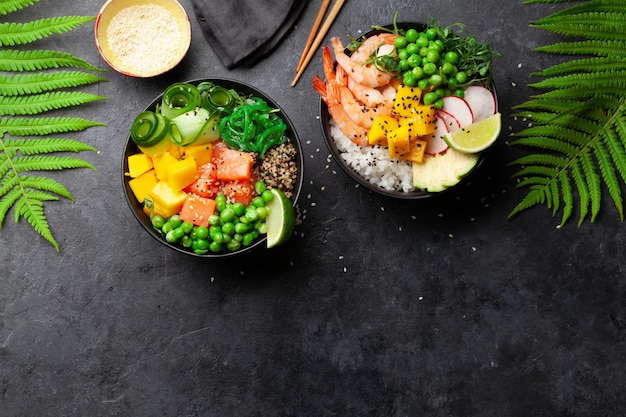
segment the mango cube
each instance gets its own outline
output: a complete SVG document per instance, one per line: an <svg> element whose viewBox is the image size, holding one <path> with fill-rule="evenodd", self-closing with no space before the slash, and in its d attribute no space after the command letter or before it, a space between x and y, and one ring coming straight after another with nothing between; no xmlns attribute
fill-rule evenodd
<svg viewBox="0 0 626 417"><path fill-rule="evenodd" d="M197 167L204 165L212 160L212 150L213 148L211 143L206 143L202 144L194 145L189 145L181 148L181 159L195 159Z"/></svg>
<svg viewBox="0 0 626 417"><path fill-rule="evenodd" d="M373 124L369 131L368 136L368 143L371 145L376 145L387 146L387 136L389 132L398 128L398 121L395 117L389 116L379 116L374 119Z"/></svg>
<svg viewBox="0 0 626 417"><path fill-rule="evenodd" d="M424 160L425 150L428 142L420 139L415 139L410 141L410 150L402 155L401 154L401 159L404 159L412 161L416 163L422 163Z"/></svg>
<svg viewBox="0 0 626 417"><path fill-rule="evenodd" d="M172 144L168 138L165 138L158 143L149 147L142 146L138 146L139 150L145 154L153 158L157 157L169 150Z"/></svg>
<svg viewBox="0 0 626 417"><path fill-rule="evenodd" d="M200 177L194 157L189 159L182 159L171 164L166 167L167 177L167 181L173 190L181 190L192 183Z"/></svg>
<svg viewBox="0 0 626 417"><path fill-rule="evenodd" d="M388 151L391 158L398 158L402 155L410 151L410 139L408 127L400 127L390 132L387 138L388 144Z"/></svg>
<svg viewBox="0 0 626 417"><path fill-rule="evenodd" d="M153 188L149 194L154 205L155 212L158 213L166 218L178 213L182 207L187 197L187 194L181 190L174 189L165 181L159 181Z"/></svg>
<svg viewBox="0 0 626 417"><path fill-rule="evenodd" d="M393 113L399 116L410 117L413 113L413 107L421 105L422 90L417 87L411 87L403 85L398 88L395 100L393 106Z"/></svg>
<svg viewBox="0 0 626 417"><path fill-rule="evenodd" d="M172 165L178 162L178 158L175 157L168 151L160 156L153 158L153 163L157 178L162 181L167 181L167 172L168 166Z"/></svg>
<svg viewBox="0 0 626 417"><path fill-rule="evenodd" d="M154 169L152 169L139 176L130 180L129 185L135 196L140 203L143 203L145 198L151 191L158 182Z"/></svg>
<svg viewBox="0 0 626 417"><path fill-rule="evenodd" d="M130 155L127 159L129 171L129 176L132 178L136 178L153 168L153 164L152 160L148 155L141 153L136 153L138 154Z"/></svg>

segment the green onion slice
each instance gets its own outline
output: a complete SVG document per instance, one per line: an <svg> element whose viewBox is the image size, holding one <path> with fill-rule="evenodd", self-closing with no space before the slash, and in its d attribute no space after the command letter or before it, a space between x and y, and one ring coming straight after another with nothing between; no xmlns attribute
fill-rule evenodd
<svg viewBox="0 0 626 417"><path fill-rule="evenodd" d="M150 111L144 111L136 117L131 127L131 138L135 144L147 147L155 145L165 138L169 127L169 122L163 115Z"/></svg>
<svg viewBox="0 0 626 417"><path fill-rule="evenodd" d="M201 97L197 88L190 83L173 83L164 91L160 110L162 115L171 120L178 116L187 112L192 111L201 105Z"/></svg>

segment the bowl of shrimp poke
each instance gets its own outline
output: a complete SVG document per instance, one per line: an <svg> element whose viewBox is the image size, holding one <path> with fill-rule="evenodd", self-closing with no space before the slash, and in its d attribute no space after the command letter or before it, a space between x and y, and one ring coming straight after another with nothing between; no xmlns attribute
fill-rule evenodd
<svg viewBox="0 0 626 417"><path fill-rule="evenodd" d="M396 23L373 27L369 32L345 44L339 36L331 37L330 44L323 47L322 56L323 75L318 74L313 77L313 88L320 96L320 120L324 137L334 159L351 178L371 191L394 198L418 199L436 196L449 191L461 184L479 167L500 133L501 118L494 84L491 78L492 58L499 56L488 44L470 36L461 36L462 25L443 27L434 20L430 23Z"/></svg>
<svg viewBox="0 0 626 417"><path fill-rule="evenodd" d="M204 258L232 257L260 247L268 249L289 239L295 228L295 206L302 186L303 174L302 149L294 126L282 108L269 96L253 86L232 79L206 78L172 83L149 104L132 116L122 164L122 178L126 199L135 217L148 234L164 245L178 252Z"/></svg>

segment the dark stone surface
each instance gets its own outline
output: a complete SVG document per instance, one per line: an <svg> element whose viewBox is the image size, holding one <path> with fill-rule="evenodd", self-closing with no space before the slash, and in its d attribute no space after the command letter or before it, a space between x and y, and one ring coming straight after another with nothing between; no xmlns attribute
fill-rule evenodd
<svg viewBox="0 0 626 417"><path fill-rule="evenodd" d="M62 250L58 254L23 221L4 220L0 241L0 416L395 416L623 416L626 412L625 378L626 362L624 269L626 265L624 226L608 200L598 220L578 228L573 220L562 229L544 206L508 220L507 215L525 194L516 188L508 164L522 151L508 147L504 136L471 183L457 193L429 201L396 201L358 189L328 156L317 116L318 98L308 82L322 67L317 57L294 89L289 84L319 2L311 3L297 26L274 53L254 67L226 71L194 25L193 44L183 64L165 76L142 81L107 72L108 82L86 89L111 99L70 113L106 122L108 127L91 129L77 137L99 150L85 156L98 171L68 171L58 175L77 200L47 203L45 212ZM173 81L224 75L254 84L275 98L289 113L303 141L306 169L305 185L298 205L303 219L291 244L271 252L258 251L239 259L207 262L167 250L145 234L127 207L120 181L121 156L132 117ZM527 25L559 7L492 0L407 1L347 1L329 35L348 36L391 21L396 10L402 20L426 21L435 16L444 24L460 22L503 54L494 69L506 131L519 131L526 122L510 118L511 107L529 98L529 74L548 65L553 58L531 50L556 38ZM66 2L43 0L36 5L1 19L19 21L58 15L96 15L102 1ZM67 34L46 40L42 46L67 50L103 67L94 45L91 24Z"/></svg>

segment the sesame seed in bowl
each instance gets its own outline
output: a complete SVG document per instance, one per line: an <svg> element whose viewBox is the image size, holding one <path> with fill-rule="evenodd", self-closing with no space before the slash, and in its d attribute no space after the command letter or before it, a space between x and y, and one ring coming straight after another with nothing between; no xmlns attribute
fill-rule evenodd
<svg viewBox="0 0 626 417"><path fill-rule="evenodd" d="M143 78L156 76L165 73L180 63L188 51L191 40L191 27L188 15L182 5L177 0L107 0L98 14L95 25L95 42L101 56L110 67L124 75Z"/></svg>

